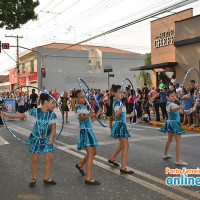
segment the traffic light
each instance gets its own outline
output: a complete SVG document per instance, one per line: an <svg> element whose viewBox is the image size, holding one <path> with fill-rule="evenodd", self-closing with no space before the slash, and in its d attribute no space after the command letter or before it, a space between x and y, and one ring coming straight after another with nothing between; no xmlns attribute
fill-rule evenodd
<svg viewBox="0 0 200 200"><path fill-rule="evenodd" d="M45 68L41 68L41 77L44 78L46 77L46 69Z"/></svg>

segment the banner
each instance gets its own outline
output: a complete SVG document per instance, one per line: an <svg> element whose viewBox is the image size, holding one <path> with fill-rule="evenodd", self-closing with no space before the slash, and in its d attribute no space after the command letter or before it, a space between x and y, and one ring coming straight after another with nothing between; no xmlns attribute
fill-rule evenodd
<svg viewBox="0 0 200 200"><path fill-rule="evenodd" d="M16 113L16 100L14 99L7 99L5 103L4 107L7 112L8 113L12 114Z"/></svg>

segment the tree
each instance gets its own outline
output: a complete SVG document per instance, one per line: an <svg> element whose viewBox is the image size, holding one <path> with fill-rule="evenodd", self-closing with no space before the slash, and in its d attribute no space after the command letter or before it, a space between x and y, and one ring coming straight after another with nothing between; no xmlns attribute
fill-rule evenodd
<svg viewBox="0 0 200 200"><path fill-rule="evenodd" d="M147 84L150 88L152 85L152 81L151 76L149 72L145 72L144 70L141 70L137 78L137 82L139 86L140 84L140 86L144 84L144 83L148 83ZM147 66L151 65L151 53L147 53L146 56L145 61L144 59L145 63L145 66Z"/></svg>
<svg viewBox="0 0 200 200"><path fill-rule="evenodd" d="M39 4L39 1L37 0L0 0L0 28L6 27L5 28L5 29L10 30L19 28L30 20L36 20L37 18L37 16L34 10Z"/></svg>
<svg viewBox="0 0 200 200"><path fill-rule="evenodd" d="M146 53L146 57L144 61L145 61L145 66L150 66L151 64L151 53Z"/></svg>
<svg viewBox="0 0 200 200"><path fill-rule="evenodd" d="M145 70L141 70L137 78L137 82L139 86L144 85L144 83L148 83L147 84L150 88L152 86L152 82L150 73L148 72L143 71Z"/></svg>

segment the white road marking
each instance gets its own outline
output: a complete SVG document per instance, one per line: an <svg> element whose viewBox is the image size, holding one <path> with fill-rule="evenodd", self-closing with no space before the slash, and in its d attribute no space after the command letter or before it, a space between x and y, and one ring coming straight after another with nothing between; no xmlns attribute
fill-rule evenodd
<svg viewBox="0 0 200 200"><path fill-rule="evenodd" d="M99 167L123 177L142 186L154 191L172 199L177 200L188 200L182 196L181 196L169 191L148 182L133 176L129 175L120 175L119 170L109 167L109 166L102 163L98 161L94 160L93 159L93 164L97 165ZM70 154L80 158L82 159L84 156L81 154L73 151L63 146L57 146L57 148Z"/></svg>
<svg viewBox="0 0 200 200"><path fill-rule="evenodd" d="M0 145L2 145L11 144L9 142L4 139L4 138L0 136Z"/></svg>
<svg viewBox="0 0 200 200"><path fill-rule="evenodd" d="M125 175L123 177L128 179L149 189L173 199L182 200L187 199L183 197L174 193L157 186L153 183L153 184L130 175ZM64 146L59 146L55 143L55 147L68 153L77 157L81 158L85 157L83 155L78 153L71 150L69 149L76 149L76 145L69 145L63 142L57 141L55 142ZM129 168L133 170L137 174L148 179L156 182L160 184L165 185L165 181L146 173L133 168L126 166ZM175 187L170 187L173 189L181 192L196 198L200 199L200 195L196 192L183 188ZM120 175L118 170L112 168L107 165L104 164L95 160L94 159L93 163L98 166L109 171L114 173L118 175ZM28 136L27 133L31 134L30 133L30 130L25 129L21 127L15 126L17 125L10 125L10 129L12 127L13 129L23 135ZM107 159L101 156L96 155L98 156L94 157L107 163ZM143 138L135 138L138 140L147 139L149 139L145 137ZM200 136L193 133L192 137L196 136ZM151 139L155 139L152 137L148 138ZM166 136L160 136L162 138ZM86 152L84 151L80 151L84 153Z"/></svg>

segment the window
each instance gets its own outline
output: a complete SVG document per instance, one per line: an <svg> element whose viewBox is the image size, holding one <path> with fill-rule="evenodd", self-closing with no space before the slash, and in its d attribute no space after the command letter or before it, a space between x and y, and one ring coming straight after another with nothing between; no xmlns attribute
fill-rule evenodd
<svg viewBox="0 0 200 200"><path fill-rule="evenodd" d="M22 63L22 73L26 73L25 67L25 63Z"/></svg>
<svg viewBox="0 0 200 200"><path fill-rule="evenodd" d="M91 64L91 60L89 60L89 64Z"/></svg>
<svg viewBox="0 0 200 200"><path fill-rule="evenodd" d="M34 60L30 60L30 72L34 72Z"/></svg>

